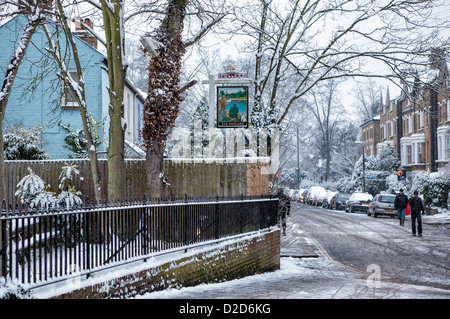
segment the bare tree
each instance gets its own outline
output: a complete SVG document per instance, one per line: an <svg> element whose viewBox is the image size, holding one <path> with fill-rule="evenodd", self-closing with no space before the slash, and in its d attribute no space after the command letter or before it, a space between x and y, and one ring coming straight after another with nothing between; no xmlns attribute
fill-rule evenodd
<svg viewBox="0 0 450 319"><path fill-rule="evenodd" d="M342 114L341 107L337 100L337 94L339 82L335 79L333 79L328 81L322 82L314 87L310 92L312 99L311 103L307 103L307 108L315 120L315 122L319 129L320 139L323 147L322 152L326 162L325 181L329 181L330 173L331 154L334 134Z"/></svg>
<svg viewBox="0 0 450 319"><path fill-rule="evenodd" d="M86 100L85 89L84 70L81 64L76 43L71 31L69 24L70 19L65 13L61 0L56 0L55 3L54 15L56 24L52 31L47 23L43 25L44 32L47 38L49 46L47 50L55 61L60 71L58 75L63 83L66 83L72 94L78 106L82 122L84 134L87 142L86 147L90 161L91 172L93 180L95 200L99 201L103 199L102 192L102 182L100 176L100 172L93 135L93 129L90 123ZM75 81L63 56L60 55L61 49L61 40L59 36L58 28L62 28L64 36L71 52L71 56L75 64L77 76L80 81Z"/></svg>
<svg viewBox="0 0 450 319"><path fill-rule="evenodd" d="M381 87L374 82L371 78L367 81L358 83L357 84L351 94L356 98L356 106L359 111L360 117L363 122L371 119L378 114L378 110L382 101Z"/></svg>
<svg viewBox="0 0 450 319"><path fill-rule="evenodd" d="M23 30L22 36L18 42L14 52L11 57L4 77L0 94L0 199L7 199L6 195L4 153L3 130L3 122L9 97L21 63L25 55L26 51L37 28L42 23L45 14L48 9L47 3L48 1L29 1L25 2L21 1L9 1L7 4L11 6L8 8L1 8L7 11L8 16L23 15L28 21Z"/></svg>
<svg viewBox="0 0 450 319"><path fill-rule="evenodd" d="M449 39L443 34L449 25L449 21L432 15L445 2L438 0L419 0L415 1L395 0L359 0L355 1L341 0L334 1L316 0L294 0L281 3L269 0L256 0L246 4L235 13L238 28L235 34L246 36L249 40L244 48L248 52L254 52L255 66L254 80L255 84L255 108L259 113L255 121L262 121L261 125L281 124L294 103L322 81L340 77L379 77L386 78L398 85L395 81L411 68L428 73L428 55L432 47L448 47ZM374 62L377 66L375 70L368 67Z"/></svg>

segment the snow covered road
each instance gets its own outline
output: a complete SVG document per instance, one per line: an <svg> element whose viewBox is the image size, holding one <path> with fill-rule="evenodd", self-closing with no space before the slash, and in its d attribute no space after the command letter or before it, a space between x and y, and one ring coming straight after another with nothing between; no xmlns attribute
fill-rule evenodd
<svg viewBox="0 0 450 319"><path fill-rule="evenodd" d="M275 272L262 274L222 283L204 285L179 289L170 289L135 297L141 299L175 298L192 299L215 299L222 298L245 299L261 298L266 299L381 299L385 298L402 299L416 299L429 298L446 299L450 298L450 279L446 277L449 265L450 230L443 226L424 226L424 239L414 238L409 234L409 224L401 228L397 219L383 218L374 219L364 215L330 211L325 209L295 204L293 212L289 217L290 231L287 236L297 235L305 237L318 252L319 258L297 258L289 257L281 258L281 269Z"/></svg>

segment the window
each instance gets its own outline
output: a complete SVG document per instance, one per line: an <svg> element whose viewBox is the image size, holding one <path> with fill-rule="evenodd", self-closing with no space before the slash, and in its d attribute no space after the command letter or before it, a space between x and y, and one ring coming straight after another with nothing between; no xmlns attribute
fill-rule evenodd
<svg viewBox="0 0 450 319"><path fill-rule="evenodd" d="M127 115L127 133L130 134L131 134L131 126L130 128L131 122L131 97L130 93L127 92L127 96L126 94L127 99L126 103Z"/></svg>
<svg viewBox="0 0 450 319"><path fill-rule="evenodd" d="M419 111L419 127L421 130L424 126L424 113L423 111Z"/></svg>
<svg viewBox="0 0 450 319"><path fill-rule="evenodd" d="M446 144L446 148L445 146L446 151L445 152L447 161L448 160L450 159L450 136L446 136L445 138Z"/></svg>
<svg viewBox="0 0 450 319"><path fill-rule="evenodd" d="M439 136L438 139L438 160L439 160L443 159L442 144L443 146L442 141L442 136Z"/></svg>
<svg viewBox="0 0 450 319"><path fill-rule="evenodd" d="M418 163L422 163L423 161L423 144L425 143L418 143L417 161Z"/></svg>
<svg viewBox="0 0 450 319"><path fill-rule="evenodd" d="M406 164L410 164L411 162L411 145L406 145Z"/></svg>
<svg viewBox="0 0 450 319"><path fill-rule="evenodd" d="M393 135L393 130L394 132L393 126L393 122L388 123L391 125L389 125L390 137L394 136Z"/></svg>
<svg viewBox="0 0 450 319"><path fill-rule="evenodd" d="M65 109L76 109L78 108L78 104L74 95L68 83L68 80L65 80L63 84L62 108ZM76 70L69 70L70 75L74 81L78 84L79 83L79 79L78 74Z"/></svg>
<svg viewBox="0 0 450 319"><path fill-rule="evenodd" d="M410 113L408 116L408 122L407 120L408 124L408 133L412 133L412 116Z"/></svg>
<svg viewBox="0 0 450 319"><path fill-rule="evenodd" d="M447 119L447 121L450 121L450 100L447 100L446 103Z"/></svg>

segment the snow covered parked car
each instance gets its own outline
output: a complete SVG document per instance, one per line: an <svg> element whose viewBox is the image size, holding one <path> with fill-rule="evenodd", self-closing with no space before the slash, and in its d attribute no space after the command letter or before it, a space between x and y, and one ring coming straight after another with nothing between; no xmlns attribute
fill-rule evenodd
<svg viewBox="0 0 450 319"><path fill-rule="evenodd" d="M354 193L353 193L347 201L345 207L345 211L348 212L352 213L358 211L366 213L367 212L369 207L369 203L373 200L373 196L367 193L363 193L358 192Z"/></svg>
<svg viewBox="0 0 450 319"><path fill-rule="evenodd" d="M323 187L319 186L312 186L308 189L307 198L307 204L312 205L317 205L317 198L324 195L322 194L326 193L326 191Z"/></svg>
<svg viewBox="0 0 450 319"><path fill-rule="evenodd" d="M334 196L338 193L336 192L327 190L326 194L322 203L322 207L324 208L331 209L331 202L330 202L333 197Z"/></svg>

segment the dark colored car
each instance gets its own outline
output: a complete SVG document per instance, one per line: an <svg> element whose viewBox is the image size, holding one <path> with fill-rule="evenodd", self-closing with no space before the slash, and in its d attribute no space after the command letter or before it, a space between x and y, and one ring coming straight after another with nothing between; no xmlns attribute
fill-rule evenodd
<svg viewBox="0 0 450 319"><path fill-rule="evenodd" d="M350 198L351 194L343 193L338 193L332 197L330 201L330 205L331 209L336 210L344 210L346 201Z"/></svg>
<svg viewBox="0 0 450 319"><path fill-rule="evenodd" d="M337 192L329 191L327 191L326 195L323 200L322 205L323 208L331 209L331 204L330 202L331 198L337 194Z"/></svg>
<svg viewBox="0 0 450 319"><path fill-rule="evenodd" d="M345 207L345 211L350 213L357 212L362 212L366 213L368 211L369 205L372 201L373 200L373 196L367 193L363 193L358 192L354 193L353 193L347 201Z"/></svg>
<svg viewBox="0 0 450 319"><path fill-rule="evenodd" d="M394 207L395 197L395 195L387 194L377 194L373 199L371 203L369 204L369 208L366 215L370 216L373 214L374 218L380 215L384 215L391 216L391 218L397 217L397 213Z"/></svg>

